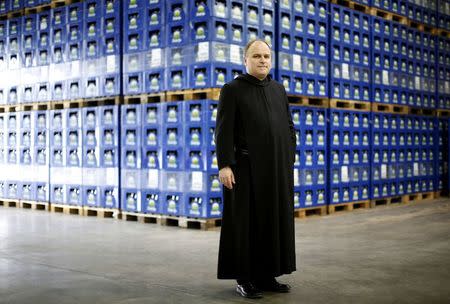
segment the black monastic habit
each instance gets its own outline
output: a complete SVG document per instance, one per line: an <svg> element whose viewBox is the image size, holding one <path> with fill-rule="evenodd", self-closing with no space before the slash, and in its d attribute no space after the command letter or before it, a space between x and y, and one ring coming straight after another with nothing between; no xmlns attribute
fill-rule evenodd
<svg viewBox="0 0 450 304"><path fill-rule="evenodd" d="M246 73L223 86L221 91L216 124L216 147L219 169L228 166L232 168L236 183L231 191L223 186L224 205L219 252L218 279L229 279L252 280L264 277L275 277L296 271L293 205L293 167L295 156L295 133L289 109L288 101L284 87L268 76L262 81Z"/></svg>

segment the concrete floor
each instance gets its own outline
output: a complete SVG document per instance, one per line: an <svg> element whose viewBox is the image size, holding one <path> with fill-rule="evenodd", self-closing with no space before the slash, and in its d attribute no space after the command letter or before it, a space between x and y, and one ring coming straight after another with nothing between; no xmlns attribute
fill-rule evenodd
<svg viewBox="0 0 450 304"><path fill-rule="evenodd" d="M298 271L289 276L280 277L280 281L287 282L294 287L290 294L267 293L262 300L247 300L236 295L234 281L220 281L216 279L216 270L219 230L203 231L130 222L11 208L0 208L0 303L42 303L46 304L91 303L121 304L126 303L193 303L197 304L234 303L405 303L450 303L450 200L441 199L402 206L382 207L296 221Z"/></svg>

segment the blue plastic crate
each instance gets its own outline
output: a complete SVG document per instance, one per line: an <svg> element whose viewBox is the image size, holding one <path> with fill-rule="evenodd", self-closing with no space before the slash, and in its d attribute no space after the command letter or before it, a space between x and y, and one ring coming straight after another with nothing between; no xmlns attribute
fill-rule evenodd
<svg viewBox="0 0 450 304"><path fill-rule="evenodd" d="M67 32L66 27L53 27L51 33L51 38L52 44L62 45L66 43L67 39Z"/></svg>
<svg viewBox="0 0 450 304"><path fill-rule="evenodd" d="M101 76L100 86L100 90L99 94L102 96L115 96L119 95L120 91L120 78L118 74L107 74L109 75L105 75Z"/></svg>
<svg viewBox="0 0 450 304"><path fill-rule="evenodd" d="M118 36L114 35L110 35L106 36L103 36L101 39L102 44L101 45L102 50L103 54L108 55L118 55L120 50L119 51L119 46L118 42L119 40Z"/></svg>
<svg viewBox="0 0 450 304"><path fill-rule="evenodd" d="M125 105L121 106L121 126L124 126L133 127L139 128L141 124L141 116L142 118L141 110L141 106L139 105Z"/></svg>
<svg viewBox="0 0 450 304"><path fill-rule="evenodd" d="M140 168L142 159L141 156L141 152L139 148L132 148L122 147L121 156L121 163L123 168L136 169Z"/></svg>
<svg viewBox="0 0 450 304"><path fill-rule="evenodd" d="M67 6L63 6L61 7L57 7L52 9L51 12L51 23L53 27L62 27L66 25L68 21L68 8Z"/></svg>
<svg viewBox="0 0 450 304"><path fill-rule="evenodd" d="M70 24L77 24L83 21L83 3L74 3L67 6L67 22Z"/></svg>
<svg viewBox="0 0 450 304"><path fill-rule="evenodd" d="M99 20L95 19L93 20L86 20L83 24L83 39L94 39L99 38L101 34L102 36L103 31L102 26L102 20Z"/></svg>
<svg viewBox="0 0 450 304"><path fill-rule="evenodd" d="M184 0L171 0L166 2L166 8L168 17L167 21L170 23L174 24L178 24L182 25L186 23L188 19L189 10L188 5L189 7L188 1Z"/></svg>
<svg viewBox="0 0 450 304"><path fill-rule="evenodd" d="M141 195L141 190L130 188L122 188L121 191L121 197L120 208L123 210L131 212L139 212L140 207Z"/></svg>
<svg viewBox="0 0 450 304"><path fill-rule="evenodd" d="M21 17L17 17L17 18L8 19L7 22L7 36L10 37L20 37L20 36L22 33L22 22Z"/></svg>
<svg viewBox="0 0 450 304"><path fill-rule="evenodd" d="M118 187L117 187L106 186L98 188L100 189L100 198L102 205L106 208L112 208L114 209L119 208L118 189Z"/></svg>
<svg viewBox="0 0 450 304"><path fill-rule="evenodd" d="M19 194L19 198L25 200L33 200L34 198L33 194L35 193L35 184L31 182L23 182L20 189Z"/></svg>
<svg viewBox="0 0 450 304"><path fill-rule="evenodd" d="M118 167L119 162L118 159L118 149L116 144L114 147L101 147L99 153L99 157L100 157L99 161L99 165L102 167L109 167L107 168L115 167L113 168Z"/></svg>
<svg viewBox="0 0 450 304"><path fill-rule="evenodd" d="M190 8L189 20L207 20L212 17L225 19L229 18L230 5L230 1L228 0L212 1L214 0L207 0L203 1L198 1L195 3L190 3Z"/></svg>
<svg viewBox="0 0 450 304"><path fill-rule="evenodd" d="M66 198L64 203L66 203L69 205L73 205L82 206L83 202L85 202L83 192L83 188L82 186L74 185L66 185Z"/></svg>
<svg viewBox="0 0 450 304"><path fill-rule="evenodd" d="M103 17L103 8L101 2L93 0L88 0L83 2L83 20L101 20Z"/></svg>
<svg viewBox="0 0 450 304"><path fill-rule="evenodd" d="M143 147L150 148L156 148L160 146L161 144L162 136L161 129L157 126L143 126L142 135L142 143Z"/></svg>
<svg viewBox="0 0 450 304"><path fill-rule="evenodd" d="M124 91L126 95L131 95L143 93L144 82L143 79L143 73L138 73L134 72L136 73L129 73L125 75L124 80Z"/></svg>
<svg viewBox="0 0 450 304"><path fill-rule="evenodd" d="M189 217L202 218L216 218L222 216L223 205L222 196L211 196L207 194L203 193L188 192L185 196L184 208L185 206L184 214Z"/></svg>
<svg viewBox="0 0 450 304"><path fill-rule="evenodd" d="M141 199L141 211L144 213L158 214L161 213L161 199L162 199L160 191L156 190L142 190Z"/></svg>
<svg viewBox="0 0 450 304"><path fill-rule="evenodd" d="M142 158L143 156L142 165L143 168L152 169L157 169L161 168L161 163L159 155L161 150L157 147L144 147L142 153Z"/></svg>
<svg viewBox="0 0 450 304"><path fill-rule="evenodd" d="M70 61L75 61L80 60L82 59L83 47L83 43L80 41L75 41L68 43L66 47L67 53L67 60Z"/></svg>
<svg viewBox="0 0 450 304"><path fill-rule="evenodd" d="M66 189L65 185L59 184L52 184L50 190L50 203L63 204L67 202L66 193Z"/></svg>
<svg viewBox="0 0 450 304"><path fill-rule="evenodd" d="M202 171L206 170L206 156L205 158L206 151L203 149L199 149L189 148L185 150L185 166L186 170L193 171Z"/></svg>
<svg viewBox="0 0 450 304"><path fill-rule="evenodd" d="M116 16L112 16L110 17L106 17L103 21L103 27L101 30L101 34L104 35L115 35L120 34L119 20Z"/></svg>
<svg viewBox="0 0 450 304"><path fill-rule="evenodd" d="M195 43L205 41L217 41L227 43L229 43L231 37L230 26L229 22L226 20L215 18L210 18L206 20L197 21L193 21L192 28L189 35L190 41L191 43Z"/></svg>
<svg viewBox="0 0 450 304"><path fill-rule="evenodd" d="M182 170L184 167L185 162L184 159L184 153L183 148L178 147L176 148L170 149L172 148L163 147L162 150L162 168L166 170Z"/></svg>
<svg viewBox="0 0 450 304"><path fill-rule="evenodd" d="M95 186L83 186L83 192L82 201L83 205L89 206L92 207L104 207L101 200L101 195L99 187Z"/></svg>
<svg viewBox="0 0 450 304"><path fill-rule="evenodd" d="M162 121L162 104L160 103L155 103L153 104L146 104L142 106L142 121L145 127L159 127Z"/></svg>
<svg viewBox="0 0 450 304"><path fill-rule="evenodd" d="M162 204L161 213L167 215L171 215L180 216L185 215L184 212L184 193L180 192L172 191L174 192L163 192L161 193L162 199Z"/></svg>

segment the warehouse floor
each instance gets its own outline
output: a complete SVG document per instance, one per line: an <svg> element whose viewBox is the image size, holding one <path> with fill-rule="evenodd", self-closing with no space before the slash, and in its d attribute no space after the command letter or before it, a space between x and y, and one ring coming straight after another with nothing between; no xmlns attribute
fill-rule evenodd
<svg viewBox="0 0 450 304"><path fill-rule="evenodd" d="M298 271L289 276L280 277L280 281L287 282L294 286L290 294L267 293L263 300L249 300L241 298L234 291L234 281L216 281L216 270L219 230L203 231L115 220L59 214L12 208L0 208L0 303L78 303L138 304L143 303L284 303L450 303L450 199L442 199L431 202L426 201L403 206L382 207L296 221Z"/></svg>

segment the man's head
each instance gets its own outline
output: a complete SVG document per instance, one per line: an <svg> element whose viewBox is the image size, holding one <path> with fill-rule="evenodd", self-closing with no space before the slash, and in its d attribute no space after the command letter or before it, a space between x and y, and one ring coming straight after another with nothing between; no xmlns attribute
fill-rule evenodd
<svg viewBox="0 0 450 304"><path fill-rule="evenodd" d="M256 39L249 42L246 46L244 50L244 63L246 67L247 73L261 80L263 80L269 73L272 65L271 58L271 51L269 45L263 40Z"/></svg>

